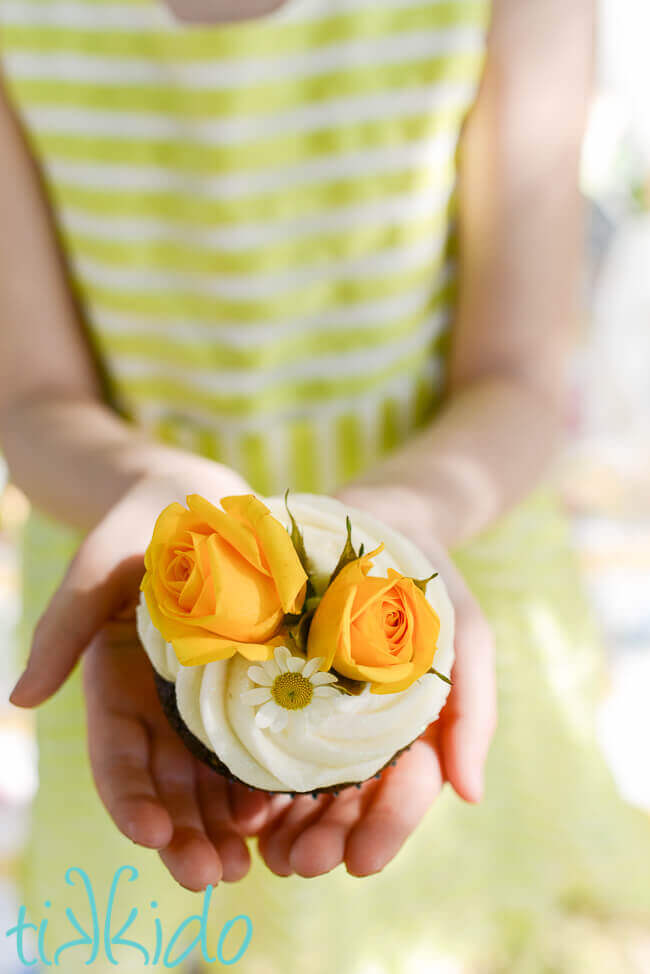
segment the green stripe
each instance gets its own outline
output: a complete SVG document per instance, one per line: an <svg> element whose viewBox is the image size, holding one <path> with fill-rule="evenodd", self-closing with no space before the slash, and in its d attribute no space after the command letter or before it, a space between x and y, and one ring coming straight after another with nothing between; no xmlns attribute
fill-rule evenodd
<svg viewBox="0 0 650 974"><path fill-rule="evenodd" d="M181 136L177 140L146 138L56 133L38 131L29 133L36 148L36 155L54 161L74 161L90 163L167 168L171 171L196 172L214 176L241 169L245 165L246 171L291 165L318 157L332 156L386 146L443 132L456 132L467 106L440 108L432 117L418 114L401 118L382 119L346 125L327 126L310 131L273 134L234 145L209 146Z"/></svg>
<svg viewBox="0 0 650 974"><path fill-rule="evenodd" d="M96 303L111 311L151 316L158 315L162 320L197 319L223 320L237 322L279 321L322 313L324 308L354 304L358 302L374 300L404 292L429 280L434 280L444 261L440 259L434 262L426 261L420 266L389 275L356 279L324 280L296 287L274 296L238 300L203 296L190 291L175 290L168 292L125 291L81 281L78 286L83 302L92 308Z"/></svg>
<svg viewBox="0 0 650 974"><path fill-rule="evenodd" d="M402 430L402 424L400 416L400 407L397 401L393 398L389 398L383 403L380 415L380 440L382 452L387 452L395 448L400 442Z"/></svg>
<svg viewBox="0 0 650 974"><path fill-rule="evenodd" d="M350 479L362 469L368 445L365 438L365 434L360 417L353 412L346 412L338 418L335 429L336 445L337 481L342 482Z"/></svg>
<svg viewBox="0 0 650 974"><path fill-rule="evenodd" d="M321 453L318 438L314 428L308 420L295 422L290 428L289 435L289 467L287 479L287 483L293 490L312 492L318 492L320 481L318 470L318 459Z"/></svg>
<svg viewBox="0 0 650 974"><path fill-rule="evenodd" d="M155 438L166 444L175 445L178 441L177 424L167 418L162 418L155 423L154 430Z"/></svg>
<svg viewBox="0 0 650 974"><path fill-rule="evenodd" d="M197 449L200 454L216 461L222 461L224 454L222 438L218 432L214 430L198 427Z"/></svg>
<svg viewBox="0 0 650 974"><path fill-rule="evenodd" d="M306 49L315 50L322 46L342 43L350 39L391 37L398 31L442 28L485 23L485 0L475 2L448 0L444 3L415 5L411 8L396 10L373 6L318 21L286 23L275 23L265 20L234 25L195 28L175 25L168 30L144 29L130 31L118 30L86 30L43 24L38 26L7 24L2 26L2 46L6 49L47 52L57 50L113 57L153 58L178 62L204 60L260 57L270 59Z"/></svg>
<svg viewBox="0 0 650 974"><path fill-rule="evenodd" d="M449 216L449 206L445 205L431 213L425 212L412 221L401 223L393 219L369 227L361 226L352 230L345 228L335 233L283 239L240 253L227 252L214 247L163 241L117 241L75 232L63 233L62 238L68 252L97 261L108 267L183 272L208 275L219 274L255 275L337 260L353 260L388 249L401 247L436 233L442 233Z"/></svg>
<svg viewBox="0 0 650 974"><path fill-rule="evenodd" d="M483 56L479 51L416 59L412 57L402 63L360 66L300 80L294 78L281 82L266 82L255 87L220 90L183 87L182 83L147 86L140 84L127 85L72 82L59 81L47 77L34 80L13 79L12 87L18 99L33 107L55 106L76 108L80 110L107 110L112 112L153 114L179 120L215 120L226 117L267 116L298 106L311 105L340 98L387 93L416 85L429 85L441 81L474 80Z"/></svg>
<svg viewBox="0 0 650 974"><path fill-rule="evenodd" d="M272 494L273 486L268 451L267 437L261 433L248 433L241 436L239 444L241 455L241 473L254 489L264 495Z"/></svg>
<svg viewBox="0 0 650 974"><path fill-rule="evenodd" d="M425 347L408 354L375 371L353 376L331 376L324 378L310 378L277 384L255 394L228 394L204 391L183 381L164 377L136 378L125 376L120 379L121 387L131 399L164 401L174 408L194 407L226 417L251 417L264 415L286 409L335 401L338 397L355 395L376 390L393 378L401 375L416 374L424 361L430 359L434 349ZM218 387L218 375L214 384Z"/></svg>
<svg viewBox="0 0 650 974"><path fill-rule="evenodd" d="M414 403L414 412L413 421L416 428L422 426L429 418L433 410L436 399L437 391L434 382L429 375L424 376L420 376L415 386Z"/></svg>
<svg viewBox="0 0 650 974"><path fill-rule="evenodd" d="M316 216L318 211L364 203L402 194L409 194L431 187L449 185L453 178L452 162L439 168L414 167L392 172L365 176L360 174L354 178L311 185L283 188L272 195L220 200L207 200L195 197L164 193L143 194L136 192L89 189L67 184L59 184L54 191L56 205L60 208L73 207L90 213L134 220L141 218L169 223L176 221L191 226L212 228L249 222L299 219L308 214Z"/></svg>
<svg viewBox="0 0 650 974"><path fill-rule="evenodd" d="M400 339L407 340L421 328L429 315L446 306L454 285L450 282L444 285L421 310L397 320L393 319L370 328L329 329L325 324L322 330L312 333L302 333L264 343L253 343L241 349L219 341L217 331L196 343L182 338L174 339L153 335L149 336L137 334L137 320L133 322L133 332L114 334L95 325L103 351L109 356L138 359L196 369L205 373L220 369L266 370L320 356L344 354L366 348L378 348ZM445 339L444 330L438 338L435 348L438 352Z"/></svg>

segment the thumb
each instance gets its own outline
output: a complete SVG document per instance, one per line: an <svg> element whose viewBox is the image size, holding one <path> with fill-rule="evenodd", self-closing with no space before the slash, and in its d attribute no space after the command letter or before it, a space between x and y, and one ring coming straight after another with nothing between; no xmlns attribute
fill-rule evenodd
<svg viewBox="0 0 650 974"><path fill-rule="evenodd" d="M39 705L55 693L66 680L80 657L99 629L129 601L136 595L144 570L143 555L130 555L117 562L111 557L105 536L99 533L88 536L71 562L63 580L36 626L26 667L10 696L11 704L22 707L33 707Z"/></svg>

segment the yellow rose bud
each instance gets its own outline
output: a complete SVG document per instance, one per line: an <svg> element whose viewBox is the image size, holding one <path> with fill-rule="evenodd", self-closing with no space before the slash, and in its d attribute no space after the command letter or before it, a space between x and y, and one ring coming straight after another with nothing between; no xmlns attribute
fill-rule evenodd
<svg viewBox="0 0 650 974"><path fill-rule="evenodd" d="M178 503L170 504L158 517L151 541L145 555L145 575L141 585L152 621L166 641L171 643L180 663L187 666L228 658L238 652L250 660L267 660L275 646L284 642L279 633L285 613L299 613L305 597L307 578L290 538L284 527L254 495L231 496L221 499L222 511L197 494L187 496L188 510Z"/></svg>
<svg viewBox="0 0 650 974"><path fill-rule="evenodd" d="M322 669L333 668L345 677L371 683L371 693L390 693L404 690L431 668L436 649L440 626L439 618L423 593L411 579L389 568L386 578L368 576L374 551L346 565L335 578L326 591L314 615L309 632L307 649L309 658L323 657Z"/></svg>

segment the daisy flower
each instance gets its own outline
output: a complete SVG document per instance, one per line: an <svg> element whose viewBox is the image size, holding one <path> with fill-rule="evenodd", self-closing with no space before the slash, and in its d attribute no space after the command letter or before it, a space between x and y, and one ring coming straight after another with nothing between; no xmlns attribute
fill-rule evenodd
<svg viewBox="0 0 650 974"><path fill-rule="evenodd" d="M272 731L280 731L288 725L290 718L300 717L301 722L306 718L322 718L330 711L332 702L341 695L329 684L337 682L334 674L317 671L323 660L319 657L307 660L300 656L293 656L285 646L275 648L274 658L260 664L249 667L247 676L257 686L241 693L241 700L257 709L254 722L261 728L268 728Z"/></svg>

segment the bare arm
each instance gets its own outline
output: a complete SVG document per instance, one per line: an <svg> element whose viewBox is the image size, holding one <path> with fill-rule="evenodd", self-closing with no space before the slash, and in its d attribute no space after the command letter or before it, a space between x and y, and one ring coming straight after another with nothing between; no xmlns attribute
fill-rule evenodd
<svg viewBox="0 0 650 974"><path fill-rule="evenodd" d="M140 477L172 476L185 479L188 491L209 478L225 475L225 469L204 459L151 442L123 420L103 401L100 381L66 279L66 275L34 165L0 85L0 141L4 174L0 184L0 433L0 443L8 461L12 479L39 508L70 525L85 530L93 527Z"/></svg>
<svg viewBox="0 0 650 974"><path fill-rule="evenodd" d="M435 536L451 547L476 533L523 495L543 474L562 433L565 390L565 365L574 339L581 279L582 210L578 187L580 148L591 85L594 13L592 0L496 0L483 85L462 136L460 184L460 298L452 335L452 348L446 405L433 424L363 479L364 484L393 484L393 503L406 491L409 496L403 510L417 509L421 524L428 524ZM353 500L355 486L344 491Z"/></svg>

